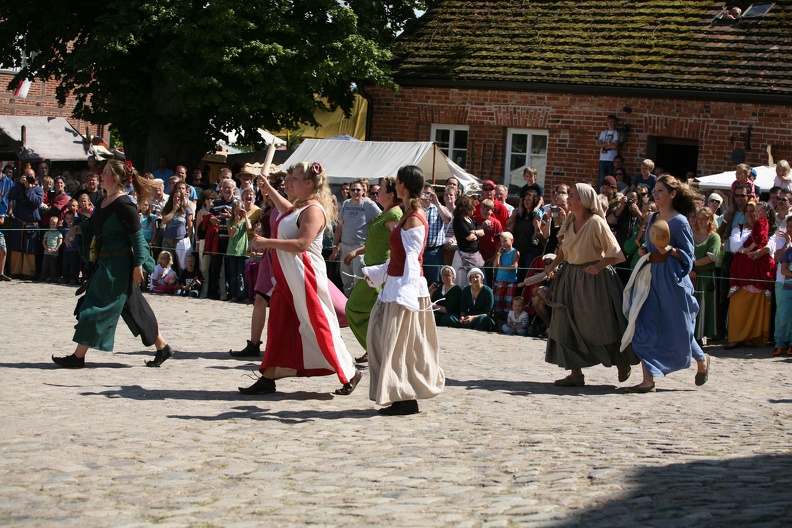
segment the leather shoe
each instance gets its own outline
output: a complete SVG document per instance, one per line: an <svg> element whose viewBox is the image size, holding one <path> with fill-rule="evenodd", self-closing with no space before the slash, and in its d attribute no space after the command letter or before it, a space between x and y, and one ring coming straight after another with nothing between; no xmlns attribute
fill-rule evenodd
<svg viewBox="0 0 792 528"><path fill-rule="evenodd" d="M772 355L776 357L779 356L781 356L784 352L785 351L784 348L779 347L775 349Z"/></svg>
<svg viewBox="0 0 792 528"><path fill-rule="evenodd" d="M554 385L561 387L585 386L585 377L583 374L579 375L574 375L570 374L567 377L554 381Z"/></svg>
<svg viewBox="0 0 792 528"><path fill-rule="evenodd" d="M173 351L170 346L166 344L161 350L157 350L154 360L148 361L144 364L149 367L158 367L168 359L173 356Z"/></svg>
<svg viewBox="0 0 792 528"><path fill-rule="evenodd" d="M247 344L244 349L238 351L230 350L229 354L234 357L257 357L261 355L260 345L262 344L262 340L255 344L251 340L247 340Z"/></svg>
<svg viewBox="0 0 792 528"><path fill-rule="evenodd" d="M246 395L269 394L276 392L275 380L261 376L254 384L249 387L238 387L239 392Z"/></svg>
<svg viewBox="0 0 792 528"><path fill-rule="evenodd" d="M350 395L355 389L358 384L362 378L362 374L360 371L356 371L356 372L349 382L344 384L341 388L334 391L334 394L339 395Z"/></svg>
<svg viewBox="0 0 792 528"><path fill-rule="evenodd" d="M635 393L640 394L645 393L656 392L655 384L654 383L650 386L646 387L639 385L632 386L623 388L623 393Z"/></svg>
<svg viewBox="0 0 792 528"><path fill-rule="evenodd" d="M408 400L404 401L399 401L395 402L390 406L378 410L378 413L387 416L401 416L415 414L419 413L418 405L416 400Z"/></svg>
<svg viewBox="0 0 792 528"><path fill-rule="evenodd" d="M72 355L61 357L55 357L53 354L52 358L53 362L62 367L75 369L79 368L83 368L85 365L85 357L79 358L73 354Z"/></svg>
<svg viewBox="0 0 792 528"><path fill-rule="evenodd" d="M705 372L697 372L695 376L695 385L698 386L704 385L707 382L710 369L710 358L709 354L705 354L705 358L706 368Z"/></svg>
<svg viewBox="0 0 792 528"><path fill-rule="evenodd" d="M368 357L367 353L364 353L361 357L355 358L355 362L358 363L367 363L368 361Z"/></svg>
<svg viewBox="0 0 792 528"><path fill-rule="evenodd" d="M631 372L631 365L627 364L625 365L617 365L618 373L618 382L623 382L630 378Z"/></svg>

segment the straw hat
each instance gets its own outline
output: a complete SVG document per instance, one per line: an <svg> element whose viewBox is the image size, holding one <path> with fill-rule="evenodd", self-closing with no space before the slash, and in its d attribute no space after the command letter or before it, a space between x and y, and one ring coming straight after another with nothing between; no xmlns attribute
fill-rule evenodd
<svg viewBox="0 0 792 528"><path fill-rule="evenodd" d="M254 178L260 174L262 169L262 164L258 163L246 163L241 170L236 176L240 176L243 174L248 174L254 177Z"/></svg>

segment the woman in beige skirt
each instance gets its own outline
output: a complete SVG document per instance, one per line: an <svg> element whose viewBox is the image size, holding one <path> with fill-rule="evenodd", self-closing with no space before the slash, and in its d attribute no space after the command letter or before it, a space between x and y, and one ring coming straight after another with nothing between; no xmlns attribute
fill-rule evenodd
<svg viewBox="0 0 792 528"><path fill-rule="evenodd" d="M422 271L422 256L428 234L428 225L420 200L424 179L422 171L416 166L404 166L397 172L396 191L405 204L405 214L390 236L391 257L385 264L362 268L366 279L374 287L384 284L370 317L367 335L367 349L371 379L369 397L378 404L388 406L378 411L385 415L411 415L419 412L417 400L436 397L444 388L445 376L439 365L439 345L429 292Z"/></svg>

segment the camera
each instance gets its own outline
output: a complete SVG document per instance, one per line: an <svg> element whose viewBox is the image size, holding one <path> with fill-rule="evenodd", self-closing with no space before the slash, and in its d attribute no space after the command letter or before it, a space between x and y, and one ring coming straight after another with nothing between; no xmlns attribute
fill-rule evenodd
<svg viewBox="0 0 792 528"><path fill-rule="evenodd" d="M422 196L422 198L426 200L430 200L431 199L431 195L428 193L423 193Z"/></svg>
<svg viewBox="0 0 792 528"><path fill-rule="evenodd" d="M560 207L556 206L550 206L552 207L550 209L553 214L558 213L560 211Z"/></svg>
<svg viewBox="0 0 792 528"><path fill-rule="evenodd" d="M26 180L28 184L32 184L31 185L36 183L36 180L34 176L26 176Z"/></svg>
<svg viewBox="0 0 792 528"><path fill-rule="evenodd" d="M627 201L627 204L630 205L637 203L635 202L637 201L633 198L629 198Z"/></svg>

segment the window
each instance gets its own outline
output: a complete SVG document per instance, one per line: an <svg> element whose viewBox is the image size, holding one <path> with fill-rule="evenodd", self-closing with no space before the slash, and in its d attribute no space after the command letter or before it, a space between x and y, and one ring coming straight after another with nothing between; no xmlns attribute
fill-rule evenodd
<svg viewBox="0 0 792 528"><path fill-rule="evenodd" d="M464 125L432 125L431 136L431 140L437 144L438 148L460 167L465 168L467 160L467 148L469 127Z"/></svg>
<svg viewBox="0 0 792 528"><path fill-rule="evenodd" d="M537 183L544 185L547 159L548 132L543 130L519 129L508 129L507 136L505 182L505 186L520 188L525 184L522 176L524 168L532 166L537 169L538 173Z"/></svg>

